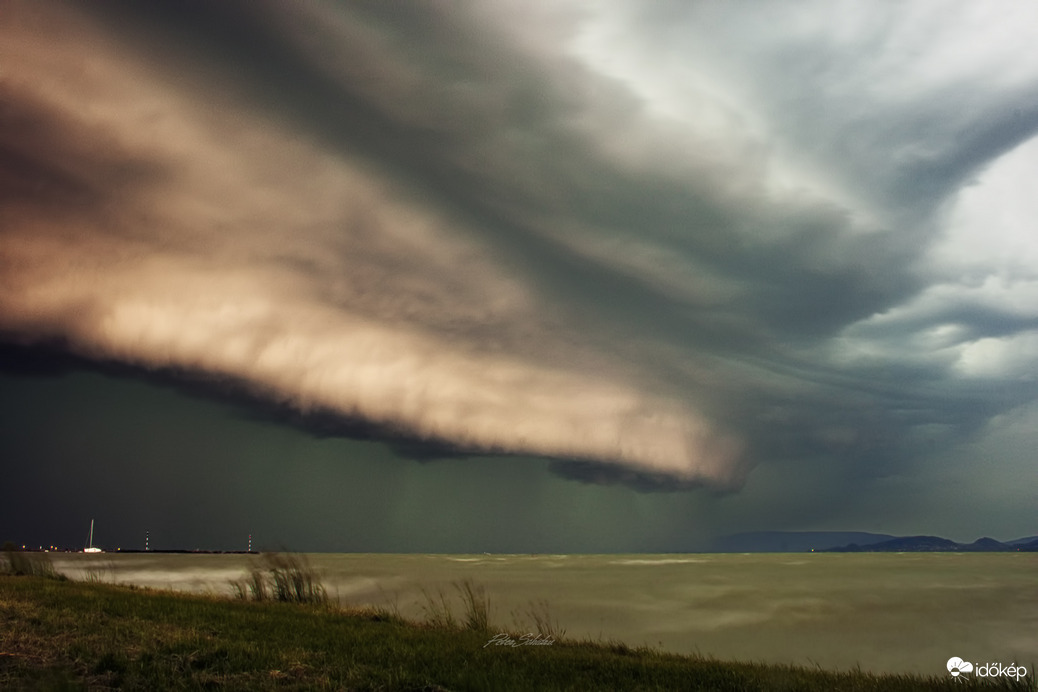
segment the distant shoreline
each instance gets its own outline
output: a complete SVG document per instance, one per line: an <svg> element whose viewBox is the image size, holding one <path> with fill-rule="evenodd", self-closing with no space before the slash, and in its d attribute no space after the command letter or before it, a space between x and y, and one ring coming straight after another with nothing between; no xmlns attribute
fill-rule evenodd
<svg viewBox="0 0 1038 692"><path fill-rule="evenodd" d="M116 554L221 554L260 555L263 551L250 550L215 550L193 549L118 549L116 550L103 550L99 553L88 553L92 554L109 555ZM50 553L65 554L83 554L84 550L60 549L18 548L18 552Z"/></svg>
<svg viewBox="0 0 1038 692"><path fill-rule="evenodd" d="M606 554L657 554L690 555L744 553L784 553L795 554L827 552L1038 552L1038 534L1004 541L983 537L968 544L933 535L907 535L903 536L855 531L754 531L717 537L706 549L693 550L641 552L611 552ZM109 549L106 554L125 553L260 555L266 550L236 550L168 548L164 549L138 549ZM549 555L557 552L488 552L482 550L455 554L482 555ZM50 550L43 548L21 548L35 552L80 553L81 549L58 548L53 546ZM422 551L403 553L368 550L362 553L393 554L436 554ZM344 551L307 551L324 554L338 554ZM15 542L7 542L13 549L17 549ZM565 554L588 554L578 552Z"/></svg>

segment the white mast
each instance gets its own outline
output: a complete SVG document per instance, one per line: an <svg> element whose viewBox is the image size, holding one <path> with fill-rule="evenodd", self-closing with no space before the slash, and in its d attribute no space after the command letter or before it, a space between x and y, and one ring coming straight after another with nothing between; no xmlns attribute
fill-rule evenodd
<svg viewBox="0 0 1038 692"><path fill-rule="evenodd" d="M99 553L103 551L99 548L95 548L92 541L94 525L94 521L95 520L91 519L90 529L88 542L88 546L84 550L85 553Z"/></svg>

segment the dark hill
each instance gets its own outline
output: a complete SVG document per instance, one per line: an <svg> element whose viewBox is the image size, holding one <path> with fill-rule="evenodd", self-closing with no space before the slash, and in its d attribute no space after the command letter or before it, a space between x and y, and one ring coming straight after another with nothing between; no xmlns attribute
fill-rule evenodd
<svg viewBox="0 0 1038 692"><path fill-rule="evenodd" d="M819 551L826 552L985 552L1038 551L1038 537L1022 538L1007 542L1001 542L989 537L982 537L971 543L959 543L942 537L921 535L899 537L886 534L828 531L808 532L762 531L739 533L721 537L715 540L711 547L712 552L770 552L774 553Z"/></svg>
<svg viewBox="0 0 1038 692"><path fill-rule="evenodd" d="M988 537L983 537L970 544L961 546L961 550L978 552L1007 551L1013 550L1016 548L1000 542Z"/></svg>
<svg viewBox="0 0 1038 692"><path fill-rule="evenodd" d="M960 545L950 540L934 536L912 536L908 537L901 537L866 545L851 544L843 547L830 549L831 552L925 552L948 551L958 551L962 549Z"/></svg>
<svg viewBox="0 0 1038 692"><path fill-rule="evenodd" d="M1005 542L1009 545L1014 546L1031 543L1038 542L1038 536L1030 536L1028 537L1020 538L1008 541Z"/></svg>
<svg viewBox="0 0 1038 692"><path fill-rule="evenodd" d="M988 537L983 537L970 544L961 544L944 538L933 536L912 536L892 539L867 545L851 544L841 547L829 549L829 552L1000 552L1023 551L1038 551L1038 539L1028 543L1012 544L1003 543Z"/></svg>
<svg viewBox="0 0 1038 692"><path fill-rule="evenodd" d="M891 535L860 532L797 532L764 531L740 533L721 537L715 540L710 549L714 552L807 552L812 550L821 551L852 543L866 545L895 538Z"/></svg>

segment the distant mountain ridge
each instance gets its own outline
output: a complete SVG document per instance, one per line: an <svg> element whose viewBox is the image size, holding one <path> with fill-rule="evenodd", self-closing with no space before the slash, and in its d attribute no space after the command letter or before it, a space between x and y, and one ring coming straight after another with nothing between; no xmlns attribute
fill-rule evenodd
<svg viewBox="0 0 1038 692"><path fill-rule="evenodd" d="M1038 552L1038 537L1032 540L1022 539L1004 543L988 537L983 537L971 543L965 544L934 536L910 536L893 538L889 540L864 545L853 543L843 546L826 549L826 552L1018 552Z"/></svg>
<svg viewBox="0 0 1038 692"><path fill-rule="evenodd" d="M1005 542L1009 545L1017 545L1035 542L1038 541L1038 536L1032 536L1023 538Z"/></svg>
<svg viewBox="0 0 1038 692"><path fill-rule="evenodd" d="M808 532L761 531L734 534L717 538L710 547L712 552L862 552L1023 552L1038 551L1038 535L1003 542L987 537L980 538L972 543L960 543L936 536L898 536L865 532L850 532L830 531Z"/></svg>
<svg viewBox="0 0 1038 692"><path fill-rule="evenodd" d="M850 544L867 545L896 538L894 535L863 532L843 531L788 532L780 531L761 531L740 533L721 537L715 540L711 547L712 552L798 552L821 551Z"/></svg>

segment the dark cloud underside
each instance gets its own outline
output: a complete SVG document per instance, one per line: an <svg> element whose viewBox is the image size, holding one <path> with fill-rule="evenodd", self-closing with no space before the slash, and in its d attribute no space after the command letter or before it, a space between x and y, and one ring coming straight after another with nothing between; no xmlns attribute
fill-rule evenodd
<svg viewBox="0 0 1038 692"><path fill-rule="evenodd" d="M1001 438L1037 399L1038 283L1029 180L1038 157L1038 63L1026 60L1031 9L964 6L962 19L927 1L894 7L807 5L779 10L704 5L460 3L99 2L87 4L9 1L0 35L0 322L11 372L91 370L178 386L237 407L258 423L292 425L319 440L380 440L410 459L454 458L445 464L540 464L574 488L682 490L759 493L752 478L813 473L830 509L861 490L960 466L961 450Z"/></svg>

